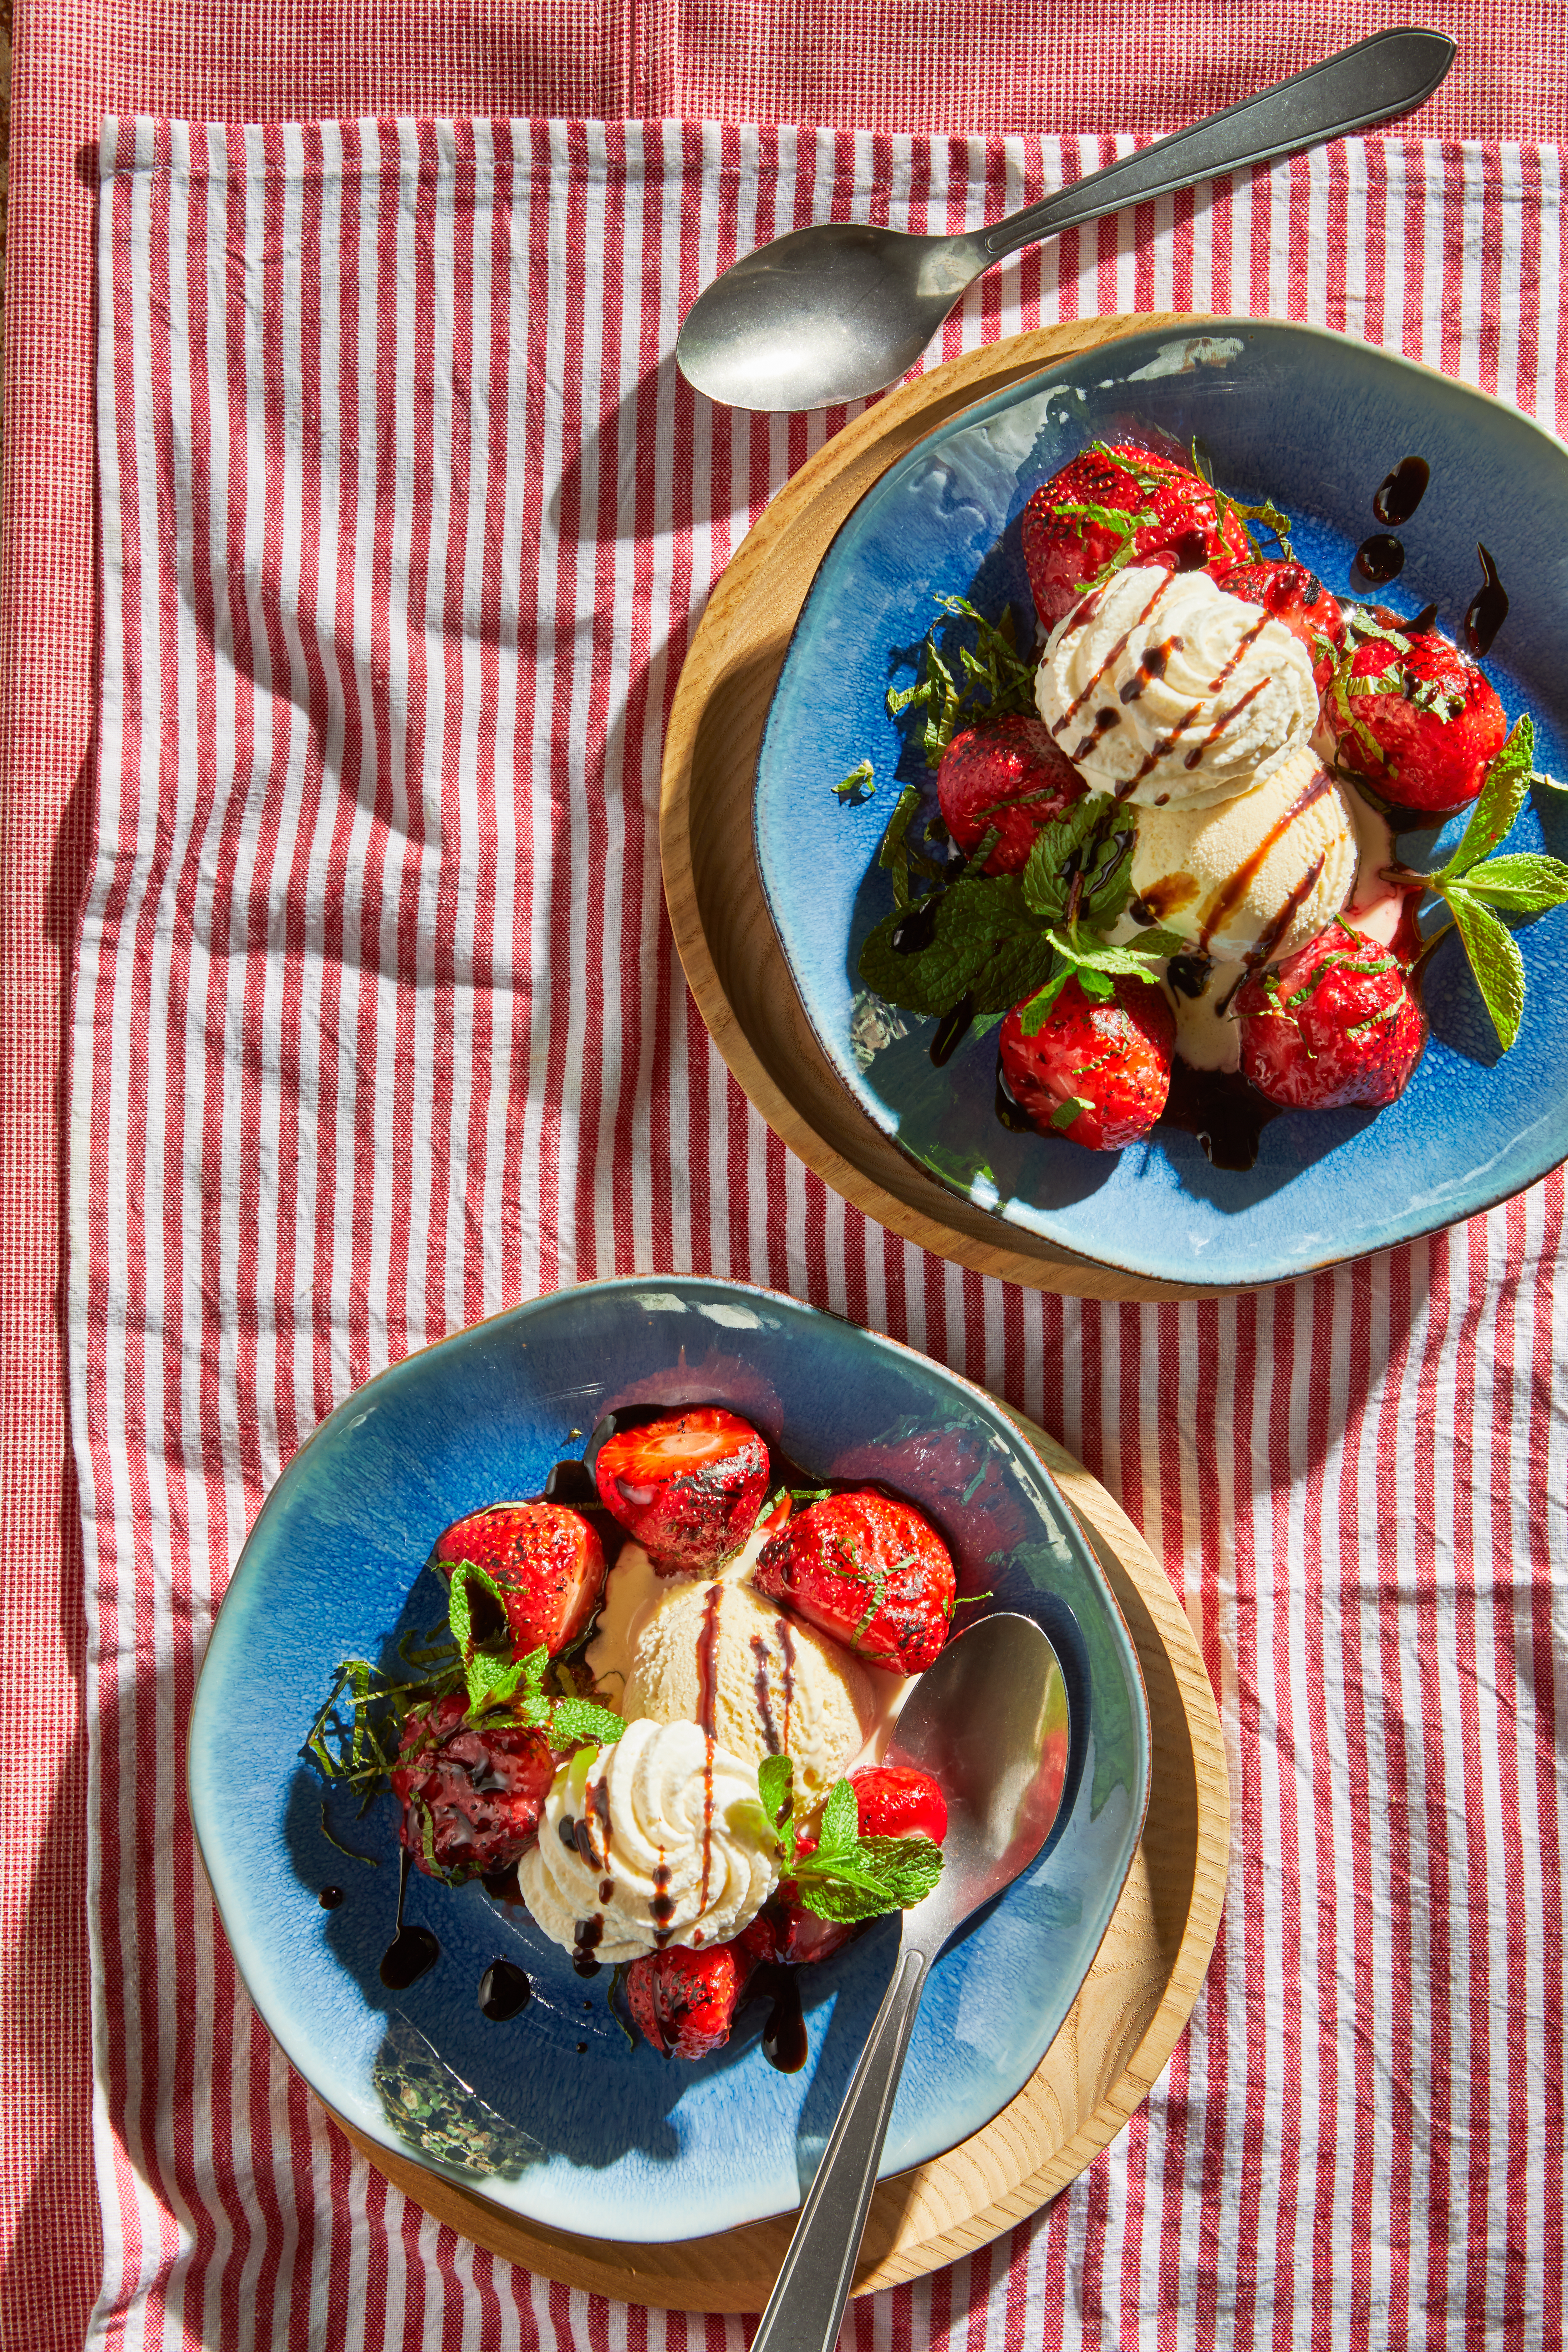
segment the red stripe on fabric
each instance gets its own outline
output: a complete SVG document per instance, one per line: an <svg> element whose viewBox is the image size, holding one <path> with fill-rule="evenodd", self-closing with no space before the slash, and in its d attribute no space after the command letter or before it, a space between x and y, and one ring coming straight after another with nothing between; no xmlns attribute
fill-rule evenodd
<svg viewBox="0 0 1568 2352"><path fill-rule="evenodd" d="M1277 1901L1270 1906L1280 1958L1277 2001L1282 2062L1270 2120L1278 2137L1277 2168L1272 2184L1274 2260L1280 2276L1295 2274L1303 2145L1302 2096L1303 1997L1302 1939L1307 1926L1302 1895L1298 1785L1311 1801L1313 1773L1310 1726L1298 1726L1293 1685L1292 1597L1297 1553L1288 1514L1293 1482L1292 1404L1298 1347L1296 1310L1303 1294L1295 1286L1281 1286L1271 1294L1269 1346L1260 1351L1268 1364L1267 1458L1270 1495L1270 1559L1264 1582L1273 1619L1271 1637L1272 1765L1279 1811L1278 1850L1270 1856L1277 1878Z"/></svg>

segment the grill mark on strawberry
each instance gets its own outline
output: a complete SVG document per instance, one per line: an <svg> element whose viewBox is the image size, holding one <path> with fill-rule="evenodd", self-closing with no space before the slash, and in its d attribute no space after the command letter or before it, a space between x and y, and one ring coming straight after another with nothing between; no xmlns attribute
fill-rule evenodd
<svg viewBox="0 0 1568 2352"><path fill-rule="evenodd" d="M1333 778L1321 766L1312 782L1304 787L1239 867L1216 892L1199 932L1198 951L1207 953L1212 940L1260 871L1270 853L1300 816L1333 788ZM1266 963L1269 955L1260 950L1255 961Z"/></svg>

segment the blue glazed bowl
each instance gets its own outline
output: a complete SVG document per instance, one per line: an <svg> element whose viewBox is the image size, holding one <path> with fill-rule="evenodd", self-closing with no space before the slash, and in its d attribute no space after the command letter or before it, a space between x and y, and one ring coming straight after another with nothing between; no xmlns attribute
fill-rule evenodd
<svg viewBox="0 0 1568 2352"><path fill-rule="evenodd" d="M758 768L755 813L758 867L787 963L822 1049L869 1118L925 1169L984 1211L1088 1257L1143 1276L1217 1286L1268 1284L1429 1232L1505 1199L1568 1156L1568 908L1518 928L1529 987L1523 1031L1503 1057L1455 940L1436 950L1424 985L1433 1039L1407 1090L1388 1110L1286 1115L1270 1121L1250 1172L1212 1169L1195 1137L1169 1129L1118 1154L1095 1154L1064 1139L1009 1134L995 1118L996 1036L973 1033L942 1070L928 1059L933 1024L913 1018L862 1066L852 1044L862 943L894 901L875 852L902 784L925 776L884 707L888 685L913 683L908 659L938 616L937 594L965 594L994 619L1006 605L1034 625L1018 523L1030 492L1092 440L1152 433L1205 444L1219 484L1250 504L1270 494L1293 519L1295 552L1344 594L1356 546L1375 529L1371 495L1406 454L1427 457L1432 484L1402 537L1406 565L1380 599L1408 615L1435 601L1440 626L1456 636L1480 576L1478 541L1494 555L1511 608L1486 667L1510 716L1533 714L1539 768L1568 776L1568 698L1561 653L1562 614L1568 605L1568 449L1511 408L1427 370L1322 330L1237 319L1207 322L1203 335L1148 332L1092 349L964 413L895 462L854 510L828 551L800 616L772 704ZM1568 796L1536 793L1508 844L1568 857ZM1402 836L1397 854L1423 869L1440 863L1463 825ZM832 789L869 757L876 790L857 805Z"/></svg>
<svg viewBox="0 0 1568 2352"><path fill-rule="evenodd" d="M896 1935L888 1921L803 1977L810 2055L799 2075L778 2074L761 2056L757 2007L727 2051L698 2063L672 2063L629 2041L607 2007L608 1973L587 1984L518 1909L413 1875L405 1916L438 1937L440 1960L403 1993L382 1987L378 1966L392 1934L398 1874L393 1804L382 1796L362 1819L298 1755L340 1659L391 1657L393 1636L439 1621L444 1595L423 1567L439 1530L483 1503L534 1493L607 1409L630 1401L727 1401L818 1475L878 1477L931 1511L955 1549L962 1590L1036 1616L1055 1641L1068 1677L1072 1736L1063 1810L1042 1858L939 1962L926 1993L888 2137L884 2175L937 2156L978 2129L1022 2087L1057 2032L1100 1943L1132 1860L1147 1801L1150 1738L1141 1676L1124 1625L1090 1549L1042 1467L984 1392L904 1348L771 1293L685 1276L597 1284L522 1306L389 1369L345 1402L287 1466L258 1516L217 1619L198 1687L189 1746L189 1796L203 1857L239 1970L268 2029L318 2094L376 2143L433 2167L530 2220L580 2234L651 2242L702 2234L792 2210L812 2173L890 1972ZM510 2022L489 2022L477 2006L480 1977L499 1958L526 1970L533 1999Z"/></svg>

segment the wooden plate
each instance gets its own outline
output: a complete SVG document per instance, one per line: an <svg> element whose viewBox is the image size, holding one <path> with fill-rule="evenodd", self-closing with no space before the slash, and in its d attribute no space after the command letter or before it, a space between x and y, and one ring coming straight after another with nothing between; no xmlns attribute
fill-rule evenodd
<svg viewBox="0 0 1568 2352"><path fill-rule="evenodd" d="M895 391L833 437L785 487L745 540L715 589L680 676L662 767L661 847L666 901L686 976L713 1039L744 1092L773 1129L831 1188L898 1234L985 1274L1073 1295L1126 1299L1210 1296L1212 1292L1106 1267L978 1210L925 1173L867 1118L823 1054L789 977L763 892L752 835L753 790L763 729L793 628L829 543L857 502L912 445L956 414L1064 357L1128 334L1192 324L1184 315L1144 314L1084 321L1013 338L964 356Z"/></svg>
<svg viewBox="0 0 1568 2352"><path fill-rule="evenodd" d="M1028 2216L1071 2181L1125 2124L1163 2069L1195 2003L1212 1950L1223 1902L1228 1841L1228 1790L1222 1740L1212 1693L1194 1638L1162 1568L1108 1493L1041 1430L1019 1423L1078 1517L1123 1610L1146 1683L1152 1729L1151 1797L1143 1837L1104 1938L1066 2021L1027 2085L990 2125L943 2157L880 2185L873 2199L854 2289L862 2294L912 2279L962 2257ZM711 2236L657 2245L582 2239L528 2223L414 2161L395 2158L342 2125L363 2157L431 2214L490 2252L549 2277L618 2299L677 2309L757 2312L767 2300L794 2224L791 2215Z"/></svg>

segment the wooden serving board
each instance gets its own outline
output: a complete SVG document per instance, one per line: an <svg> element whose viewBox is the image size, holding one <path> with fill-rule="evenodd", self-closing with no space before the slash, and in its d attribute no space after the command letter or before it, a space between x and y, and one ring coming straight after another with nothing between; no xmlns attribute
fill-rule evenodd
<svg viewBox="0 0 1568 2352"><path fill-rule="evenodd" d="M1228 1845L1228 1782L1216 1705L1194 1637L1162 1568L1109 1494L1043 1431L1018 1423L1076 1514L1124 1614L1145 1680L1152 1726L1151 1795L1144 1832L1104 1937L1069 2016L1028 2084L985 2128L941 2158L881 2184L874 2194L853 2290L860 2294L909 2280L959 2259L1028 2216L1068 2184L1120 2130L1150 2091L1186 2022L1209 1960L1222 1910ZM566 2284L620 2299L679 2309L749 2312L766 2304L794 2225L792 2214L710 2236L653 2245L579 2238L528 2222L408 2158L393 2156L342 2123L354 2146L420 2207L493 2253Z"/></svg>
<svg viewBox="0 0 1568 2352"><path fill-rule="evenodd" d="M1183 314L1139 314L1083 321L1009 339L962 357L894 392L834 436L783 488L746 539L716 586L682 670L666 740L662 778L661 849L666 900L686 977L715 1043L744 1092L771 1128L826 1183L882 1224L932 1251L988 1275L1072 1295L1129 1299L1211 1296L1213 1290L1154 1280L1102 1265L983 1212L937 1182L872 1123L822 1052L791 980L764 896L751 830L755 778L764 725L794 626L828 545L858 501L915 443L957 414L1062 358L1131 333L1203 324Z"/></svg>

